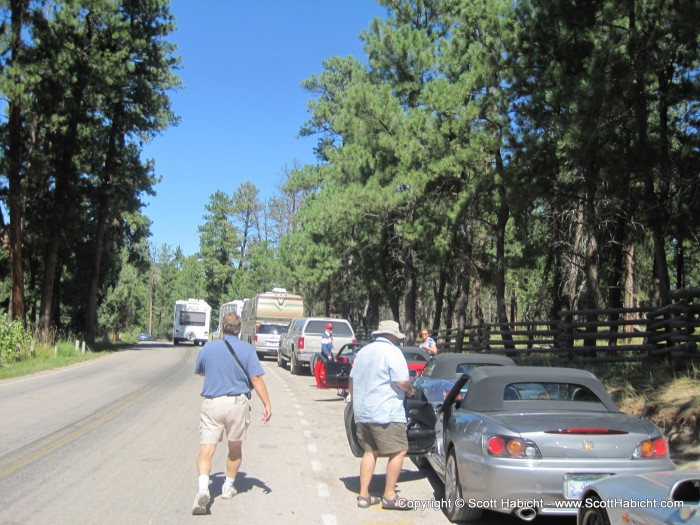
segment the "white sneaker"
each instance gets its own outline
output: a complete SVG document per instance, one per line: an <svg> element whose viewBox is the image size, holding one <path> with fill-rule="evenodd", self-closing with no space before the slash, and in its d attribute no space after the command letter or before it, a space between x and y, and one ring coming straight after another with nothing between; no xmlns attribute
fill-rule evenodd
<svg viewBox="0 0 700 525"><path fill-rule="evenodd" d="M237 494L235 487L231 484L232 485L226 484L225 483L222 487L222 492L221 497L224 499L229 499L231 498Z"/></svg>
<svg viewBox="0 0 700 525"><path fill-rule="evenodd" d="M206 514L207 510L207 506L210 500L210 496L208 492L198 492L195 498L192 511L192 515L202 515Z"/></svg>

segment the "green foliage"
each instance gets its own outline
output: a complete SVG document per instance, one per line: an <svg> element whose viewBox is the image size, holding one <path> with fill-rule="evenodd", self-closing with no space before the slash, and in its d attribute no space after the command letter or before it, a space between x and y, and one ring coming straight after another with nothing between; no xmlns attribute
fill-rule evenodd
<svg viewBox="0 0 700 525"><path fill-rule="evenodd" d="M29 346L33 340L31 334L27 331L19 320L9 322L5 313L1 311L0 316L0 367L19 361L22 356L27 354L29 350Z"/></svg>
<svg viewBox="0 0 700 525"><path fill-rule="evenodd" d="M134 326L142 326L142 320L147 318L145 298L147 297L145 285L138 271L126 259L127 253L123 252L121 270L117 284L109 289L98 311L99 321L106 335L117 334L117 339L119 334L130 329Z"/></svg>
<svg viewBox="0 0 700 525"><path fill-rule="evenodd" d="M57 328L78 332L90 325L91 301L100 305L98 321L102 333L148 330L156 337L170 338L173 304L177 299L204 298L214 307L279 286L302 293L309 313L336 315L373 326L383 316L399 319L409 331L418 324L449 328L472 319L503 319L510 304L518 320L555 315L566 300L573 307L658 302L671 286L699 286L700 250L697 243L700 148L697 121L698 65L697 2L583 2L479 0L379 0L388 10L361 34L367 61L329 56L320 72L301 83L311 97L301 135L317 137L318 164L289 169L278 193L264 203L252 181L213 193L200 226L200 252L186 257L178 247L145 248L149 222L140 212L142 194L153 194L154 165L141 159L141 143L176 122L166 92L180 85L173 73L179 63L167 38L174 28L167 0L139 3L108 0L59 2L48 18L38 9L22 32L26 52L15 61L9 53L0 57L0 90L10 99L18 95L27 109L19 142L31 145L23 179L26 300L36 317L58 311ZM0 256L0 300L9 298L9 265ZM59 295L43 305L44 296L55 290ZM44 288L45 284L58 275L61 284ZM622 298L623 282L630 286L630 296Z"/></svg>

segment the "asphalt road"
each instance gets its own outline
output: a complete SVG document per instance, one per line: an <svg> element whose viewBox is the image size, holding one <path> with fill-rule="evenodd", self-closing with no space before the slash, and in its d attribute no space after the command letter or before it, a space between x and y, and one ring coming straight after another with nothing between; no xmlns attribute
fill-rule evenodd
<svg viewBox="0 0 700 525"><path fill-rule="evenodd" d="M349 451L343 426L344 401L332 390L317 390L312 376L293 376L274 361L264 361L265 377L273 405L272 421L265 425L260 422L261 404L254 395L253 420L243 447L243 463L236 482L239 494L230 500L222 500L220 491L224 476L225 450L221 446L215 454L210 489L213 498L208 516L191 516L191 508L196 490L196 465L201 378L192 373L199 347L151 342L89 362L16 380L0 381L0 524L176 524L180 523L239 524L423 524L450 523L440 509L428 508L442 497L442 484L430 469L420 470L407 459L398 487L404 498L424 502L427 508L405 512L356 508L359 462ZM525 523L503 514L487 513L480 525L512 525ZM375 495L383 491L385 460L380 459L371 489ZM532 525L574 524L575 520L548 517L535 520Z"/></svg>

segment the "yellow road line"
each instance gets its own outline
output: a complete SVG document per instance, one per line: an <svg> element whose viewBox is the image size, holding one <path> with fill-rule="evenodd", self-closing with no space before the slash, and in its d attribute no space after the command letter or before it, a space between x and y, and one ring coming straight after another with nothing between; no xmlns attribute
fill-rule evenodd
<svg viewBox="0 0 700 525"><path fill-rule="evenodd" d="M6 455L4 458L0 458L0 478L4 477L31 463L44 457L59 448L79 438L88 432L97 428L120 414L161 386L161 382L153 386L141 388L133 393L120 399L108 406L107 411L85 418L70 426L53 433Z"/></svg>

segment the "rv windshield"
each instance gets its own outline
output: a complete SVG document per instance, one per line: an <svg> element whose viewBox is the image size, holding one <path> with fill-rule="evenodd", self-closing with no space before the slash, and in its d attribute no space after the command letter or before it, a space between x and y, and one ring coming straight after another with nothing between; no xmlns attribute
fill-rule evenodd
<svg viewBox="0 0 700 525"><path fill-rule="evenodd" d="M180 319L179 321L181 325L196 326L205 326L206 320L206 313L202 312L180 311Z"/></svg>

